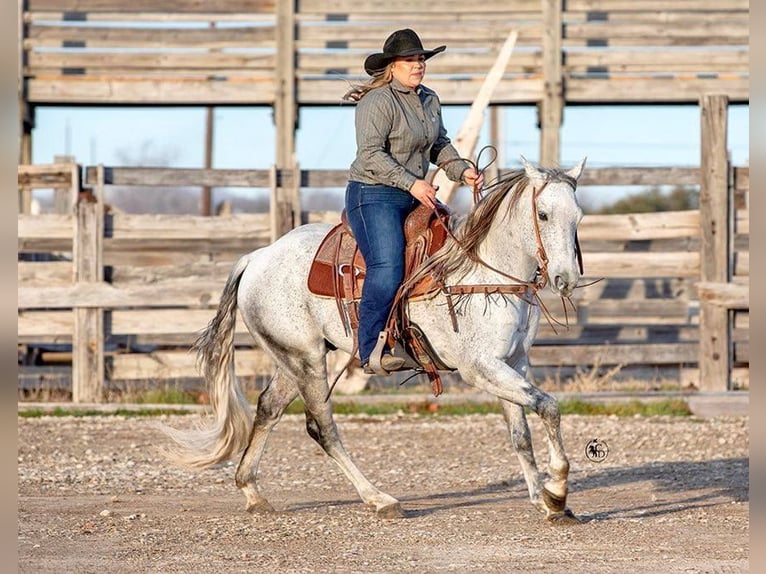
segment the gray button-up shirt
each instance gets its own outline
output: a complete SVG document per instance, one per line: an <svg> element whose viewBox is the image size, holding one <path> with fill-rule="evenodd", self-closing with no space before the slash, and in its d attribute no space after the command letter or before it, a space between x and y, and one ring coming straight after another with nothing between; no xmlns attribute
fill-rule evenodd
<svg viewBox="0 0 766 574"><path fill-rule="evenodd" d="M357 154L350 168L350 180L371 184L385 184L408 191L417 179L424 179L432 162L437 165L460 156L447 136L442 120L440 102L435 92L422 85L412 91L394 79L390 84L371 90L356 105L355 117ZM470 165L464 161L453 161L445 166L446 175L453 181L459 181L463 171Z"/></svg>

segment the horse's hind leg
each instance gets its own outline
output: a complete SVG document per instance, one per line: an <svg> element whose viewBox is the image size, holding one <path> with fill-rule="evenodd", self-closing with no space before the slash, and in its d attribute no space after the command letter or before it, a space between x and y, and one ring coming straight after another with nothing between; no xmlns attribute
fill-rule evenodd
<svg viewBox="0 0 766 574"><path fill-rule="evenodd" d="M237 487L241 489L246 498L246 509L250 512L262 512L273 511L272 507L264 497L258 492L256 480L258 465L265 448L270 432L278 422L287 406L298 396L297 386L278 368L269 384L260 394L248 445L243 454L236 472L235 479Z"/></svg>
<svg viewBox="0 0 766 574"><path fill-rule="evenodd" d="M530 431L523 407L505 400L501 400L503 414L509 430L512 444L520 463L531 501L535 506L544 511L547 509L541 498L541 475L535 461Z"/></svg>
<svg viewBox="0 0 766 574"><path fill-rule="evenodd" d="M338 431L332 416L331 403L324 400L327 391L326 372L322 379L313 384L308 384L304 390L303 396L305 403L306 425L308 433L338 465L347 478L352 482L363 502L374 507L378 516L382 518L397 518L403 516L402 510L399 501L376 488L370 482L353 462L342 444Z"/></svg>

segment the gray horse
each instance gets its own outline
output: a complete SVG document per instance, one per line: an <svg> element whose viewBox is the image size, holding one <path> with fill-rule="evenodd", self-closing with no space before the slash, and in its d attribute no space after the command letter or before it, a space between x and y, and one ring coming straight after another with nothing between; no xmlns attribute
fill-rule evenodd
<svg viewBox="0 0 766 574"><path fill-rule="evenodd" d="M444 291L409 304L410 319L420 327L442 362L458 371L465 383L499 397L532 502L552 521L577 520L566 506L569 466L560 431L560 410L555 398L535 387L529 374L528 352L535 339L541 312L534 293L547 284L554 293L568 298L580 279L576 233L582 214L574 192L586 159L568 171L535 167L522 157L523 169L512 171L486 190L484 196L465 217L452 219L452 234L445 245L427 262L428 272L437 273L447 286L489 286L498 293L517 293L503 297L503 301L464 288L458 307L458 330L453 328ZM399 501L372 485L347 454L334 421L328 394L326 355L330 347L352 352L354 339L346 334L334 301L310 294L306 280L314 253L331 226L311 223L294 229L270 245L242 257L230 272L217 312L196 345L208 385L213 415L195 430L163 429L173 441L166 454L173 463L202 469L241 455L235 481L246 497L246 509L252 512L273 509L257 488L257 468L270 433L289 404L299 396L304 401L307 433L324 449L353 484L362 500L384 518L403 516ZM260 395L254 415L235 378L233 341L237 308L256 342L277 365L273 378ZM549 453L547 474L537 469L524 408L535 412L544 423Z"/></svg>

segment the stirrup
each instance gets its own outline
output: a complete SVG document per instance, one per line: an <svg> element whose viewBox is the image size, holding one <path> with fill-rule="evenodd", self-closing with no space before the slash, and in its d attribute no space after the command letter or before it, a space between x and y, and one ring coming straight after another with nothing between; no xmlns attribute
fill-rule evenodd
<svg viewBox="0 0 766 574"><path fill-rule="evenodd" d="M391 373L382 367L381 361L388 339L388 332L384 330L379 333L376 344L371 353L368 361L367 366L374 374L386 376Z"/></svg>

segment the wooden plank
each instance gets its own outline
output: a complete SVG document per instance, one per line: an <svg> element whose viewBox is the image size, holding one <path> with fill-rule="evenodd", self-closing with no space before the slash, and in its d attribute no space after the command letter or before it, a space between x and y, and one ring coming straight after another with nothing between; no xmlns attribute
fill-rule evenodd
<svg viewBox="0 0 766 574"><path fill-rule="evenodd" d="M623 241L699 237L700 233L700 214L698 210L624 214L605 215L589 214L584 217L578 229L578 233L582 241L597 240Z"/></svg>
<svg viewBox="0 0 766 574"><path fill-rule="evenodd" d="M607 78L584 78L568 77L566 81L566 99L568 103L663 103L696 103L703 94L710 93L726 94L732 102L743 103L749 102L749 80L747 76L735 75L717 78L673 76L674 77L624 75Z"/></svg>
<svg viewBox="0 0 766 574"><path fill-rule="evenodd" d="M608 23L622 21L620 22L666 23L683 24L689 22L700 24L704 23L713 27L723 21L745 22L745 26L750 14L746 11L717 10L714 6L708 11L676 9L675 5L669 3L665 9L655 11L637 10L626 11L622 10L615 10L601 11L602 21ZM585 22L593 20L591 11L581 12L567 10L564 15L565 22Z"/></svg>
<svg viewBox="0 0 766 574"><path fill-rule="evenodd" d="M745 311L741 310L736 310L733 314L733 328L736 330L749 330L750 325L749 322L749 310Z"/></svg>
<svg viewBox="0 0 766 574"><path fill-rule="evenodd" d="M329 49L325 51L300 52L297 56L297 73L299 77L311 74L324 74L330 71L343 70L350 74L363 74L363 63L364 59L359 53L349 50L341 51ZM489 70L496 59L499 50L487 49L468 52L457 52L448 50L428 62L428 72L426 83L430 83L431 76L443 74L473 73L479 70ZM517 51L512 59L507 63L506 72L515 74L532 72L541 73L542 53L538 48L533 50Z"/></svg>
<svg viewBox="0 0 766 574"><path fill-rule="evenodd" d="M160 379L193 377L201 377L197 364L196 355L187 351L156 351L148 354L118 354L112 357L110 364L110 380ZM237 376L249 376L268 375L274 372L273 363L263 351L255 349L238 349L234 355L235 369Z"/></svg>
<svg viewBox="0 0 766 574"><path fill-rule="evenodd" d="M135 12L189 13L200 12L212 13L225 12L246 12L250 13L265 12L273 12L275 7L275 0L229 0L219 3L202 0L133 0L128 3L121 0L27 0L26 10L31 12L44 11L87 12L120 12L128 14Z"/></svg>
<svg viewBox="0 0 766 574"><path fill-rule="evenodd" d="M612 38L608 39L574 38L565 37L563 43L565 50L586 48L591 47L595 44L607 44L609 49L657 49L661 48L672 49L688 49L703 46L713 49L723 47L727 49L732 49L747 44L747 40L740 40L732 41L728 38L713 37L695 38L679 38L671 36L667 37L658 36L652 38L650 43L640 43L634 38Z"/></svg>
<svg viewBox="0 0 766 574"><path fill-rule="evenodd" d="M448 49L469 48L484 50L491 45L502 46L508 36L510 27L517 31L519 45L531 44L539 47L543 32L543 25L540 20L530 21L507 20L502 18L495 20L484 20L468 27L465 22L455 19L445 22L433 22L426 20L419 22L411 22L410 26L416 30L424 46L448 45ZM327 48L327 42L343 42L344 48L368 51L378 51L384 39L392 32L391 22L356 23L333 22L323 25L313 24L299 27L298 48Z"/></svg>
<svg viewBox="0 0 766 574"><path fill-rule="evenodd" d="M126 10L108 11L92 11L76 13L78 16L89 22L202 22L206 23L215 22L255 22L274 23L274 11L260 12L211 12L205 11L183 12L176 11L166 12L130 12L126 15ZM24 23L57 22L67 21L72 16L71 12L59 10L24 12L23 19Z"/></svg>
<svg viewBox="0 0 766 574"><path fill-rule="evenodd" d="M567 0L567 11L625 11L660 12L670 9L684 11L736 11L749 12L749 0L718 0L712 4L709 0L672 0L672 4L665 0Z"/></svg>
<svg viewBox="0 0 766 574"><path fill-rule="evenodd" d="M540 2L530 4L528 9L517 9L510 8L506 5L495 10L480 12L465 12L458 14L442 11L435 11L420 4L413 4L410 10L405 12L393 12L384 10L380 8L373 12L346 12L342 14L320 7L318 12L305 10L301 1L300 12L296 13L296 21L301 25L326 25L330 23L335 23L332 19L342 15L344 22L352 23L363 22L387 22L392 30L407 27L411 27L417 30L437 24L452 23L458 20L470 27L474 26L479 27L490 21L505 21L510 24L514 22L527 22L541 19ZM513 18L509 19L509 12Z"/></svg>
<svg viewBox="0 0 766 574"><path fill-rule="evenodd" d="M231 266L248 250L240 249L231 252L227 249L203 251L197 250L187 251L154 251L150 252L122 251L105 251L104 259L106 265L117 266L135 266L150 269L155 266L164 266L176 264L180 266L203 262L226 262Z"/></svg>
<svg viewBox="0 0 766 574"><path fill-rule="evenodd" d="M199 260L191 262L175 262L171 264L148 266L131 266L123 265L115 267L111 274L111 283L118 286L129 284L149 284L172 279L221 280L221 289L233 266L231 261L217 261Z"/></svg>
<svg viewBox="0 0 766 574"><path fill-rule="evenodd" d="M73 238L73 215L51 214L32 215L18 214L17 234L20 246L23 240L40 239L59 239L68 241L71 250L71 242Z"/></svg>
<svg viewBox="0 0 766 574"><path fill-rule="evenodd" d="M116 243L122 240L154 240L161 241L177 239L195 241L215 242L250 241L268 232L268 214L236 214L212 217L188 215L148 214L122 214L114 214L108 222L107 231L110 241Z"/></svg>
<svg viewBox="0 0 766 574"><path fill-rule="evenodd" d="M28 80L30 102L51 104L73 102L100 104L143 103L188 104L192 103L221 105L234 104L271 105L273 101L273 79L267 77L232 79L225 81L171 78L165 80L100 78L96 76L65 76L45 78L32 78ZM749 79L745 76L715 78L693 77L647 77L629 75L611 78L568 78L566 84L567 103L597 103L696 102L703 93L726 93L732 102L745 103L749 101ZM298 103L302 105L338 105L348 86L343 79L299 79L297 83ZM500 83L493 97L493 104L537 103L544 89L542 78L511 78ZM478 76L472 78L429 78L428 86L436 90L444 104L468 105L472 102L482 78Z"/></svg>
<svg viewBox="0 0 766 574"><path fill-rule="evenodd" d="M205 309L157 309L149 310L145 309L115 310L111 313L111 334L118 335L163 335L182 334L197 335L206 327L215 314L215 308ZM239 315L234 333L245 334L249 333L242 319ZM221 281L221 290L226 280L224 276Z"/></svg>
<svg viewBox="0 0 766 574"><path fill-rule="evenodd" d="M42 261L38 262L18 261L17 268L17 282L19 286L31 287L34 286L39 287L55 285L68 285L72 284L74 271L72 262L68 261Z"/></svg>
<svg viewBox="0 0 766 574"><path fill-rule="evenodd" d="M692 277L698 276L700 271L699 254L686 252L668 253L584 253L585 277L591 280L602 277L619 278L635 278Z"/></svg>
<svg viewBox="0 0 766 574"><path fill-rule="evenodd" d="M61 47L62 43L71 42L83 43L87 48L164 48L209 48L226 49L239 48L246 49L275 47L275 35L274 28L270 26L237 26L217 28L178 27L168 28L149 27L71 26L31 26L24 42L26 50L41 47Z"/></svg>
<svg viewBox="0 0 766 574"><path fill-rule="evenodd" d="M742 166L740 167L735 167L733 175L734 177L733 185L735 190L744 192L749 191L750 185L749 170L749 166Z"/></svg>
<svg viewBox="0 0 766 574"><path fill-rule="evenodd" d="M735 252L733 255L734 263L733 270L733 274L740 277L748 277L750 274L750 267L749 262L750 260L748 251L742 251L740 252Z"/></svg>
<svg viewBox="0 0 766 574"><path fill-rule="evenodd" d="M535 344L542 345L564 345L575 344L586 345L655 343L697 342L698 338L698 330L696 326L673 323L664 324L639 324L635 322L627 325L619 324L612 325L604 324L576 324L572 322L570 317L570 326L566 330L557 326L555 332L545 321L541 322Z"/></svg>
<svg viewBox="0 0 766 574"><path fill-rule="evenodd" d="M667 323L688 323L690 312L690 302L682 299L669 299L598 299L579 306L578 315L586 318L588 324L610 324L623 322L627 324L634 323L653 325Z"/></svg>
<svg viewBox="0 0 766 574"><path fill-rule="evenodd" d="M152 253L143 253L149 265L159 265L168 260L162 253L170 254L170 261L186 252L193 256L187 260L193 261L208 259L212 256L224 256L229 260L231 254L239 256L269 244L269 229L264 228L259 230L254 230L248 237L230 237L226 236L207 238L174 238L162 239L158 237L153 238L147 237L143 238L123 237L105 240L104 251L111 261L128 261L127 252L139 250ZM141 259L140 253L134 260L137 264ZM183 263L184 259L178 259L179 263Z"/></svg>
<svg viewBox="0 0 766 574"><path fill-rule="evenodd" d="M390 0L383 4L374 0L300 0L300 13L337 14L345 14L349 13L362 14L370 13L377 14L407 14L411 15L420 13L429 15L435 11L433 5L415 3L410 0ZM439 12L453 15L478 14L497 12L511 13L540 11L539 0L486 0L485 2L469 4L459 0L443 0L439 5ZM380 36L381 44L385 36Z"/></svg>
<svg viewBox="0 0 766 574"><path fill-rule="evenodd" d="M726 309L733 309L742 310L749 309L749 286L731 283L724 283L703 281L698 284L700 303L705 303Z"/></svg>
<svg viewBox="0 0 766 574"><path fill-rule="evenodd" d="M168 186L172 187L187 186L232 187L256 187L267 188L269 184L268 170L222 169L177 168L121 167L105 167L106 185L157 187ZM95 180L96 166L86 168L85 183L92 184Z"/></svg>
<svg viewBox="0 0 766 574"><path fill-rule="evenodd" d="M249 78L231 79L224 81L212 81L200 78L196 79L169 78L161 81L157 79L136 79L126 78L119 80L94 76L31 77L28 81L28 101L34 103L62 104L66 103L99 104L109 105L118 104L200 104L223 105L229 104L272 105L274 79L268 76Z"/></svg>
<svg viewBox="0 0 766 574"><path fill-rule="evenodd" d="M70 189L72 185L73 173L72 164L68 163L64 164L42 164L18 165L18 186L32 189L39 188Z"/></svg>
<svg viewBox="0 0 766 574"><path fill-rule="evenodd" d="M695 48L661 51L638 48L612 49L594 48L576 49L567 50L565 55L564 72L569 75L587 72L594 67L603 68L604 73L669 72L715 72L730 73L734 72L745 73L749 72L749 50L744 48L729 50Z"/></svg>
<svg viewBox="0 0 766 574"><path fill-rule="evenodd" d="M27 63L27 73L36 74L56 74L50 70L60 70L64 68L82 68L86 74L98 74L120 76L131 70L145 73L149 71L165 73L172 71L178 74L197 71L217 75L223 70L234 70L238 71L251 70L261 71L274 69L276 56L272 53L263 54L259 53L183 53L165 52L143 53L85 52L43 52L31 51Z"/></svg>
<svg viewBox="0 0 766 574"><path fill-rule="evenodd" d="M668 23L659 21L652 23L639 23L616 21L601 22L567 23L564 29L565 38L570 39L606 40L611 43L613 39L629 39L637 45L656 45L656 38L663 44L696 46L703 45L747 45L749 40L749 29L746 15L739 21L718 21L713 25L703 22L688 21L684 23Z"/></svg>
<svg viewBox="0 0 766 574"><path fill-rule="evenodd" d="M474 77L440 78L429 77L426 84L438 93L443 104L470 105L479 89L483 77L479 75ZM305 105L334 105L341 104L342 95L347 91L347 83L341 79L324 79L310 80L298 81L298 103ZM516 78L510 77L502 80L494 92L492 100L492 104L529 103L535 103L539 100L543 87L542 77L536 78Z"/></svg>
<svg viewBox="0 0 766 574"><path fill-rule="evenodd" d="M696 343L678 343L674 344L598 345L533 346L530 357L533 366L583 366L597 364L605 366L621 364L626 366L635 365L672 365L688 363L695 364L697 349ZM200 376L196 363L196 356L187 352L158 351L148 354L120 354L113 356L111 364L111 380L180 378ZM235 369L238 376L248 376L267 375L273 373L273 364L262 351L238 349L235 354Z"/></svg>
<svg viewBox="0 0 766 574"><path fill-rule="evenodd" d="M741 219L740 212L745 210L745 220L747 219L747 215L746 211L749 206L749 187L750 189L749 167L734 167L733 172L734 206L737 210L737 229L739 229Z"/></svg>
<svg viewBox="0 0 766 574"><path fill-rule="evenodd" d="M603 366L620 365L626 366L637 365L679 365L687 363L694 364L697 360L698 344L692 343L659 344L581 345L542 346L534 345L530 352L530 361L533 367L550 366L587 366L598 364Z"/></svg>
<svg viewBox="0 0 766 574"><path fill-rule="evenodd" d="M110 67L106 58L100 68L39 68L25 72L26 76L42 79L51 79L55 81L64 81L69 78L87 81L94 79L103 82L107 81L126 82L148 81L165 82L245 82L249 81L260 82L272 77L273 68L247 69L200 68L193 70L172 69L168 68L160 69L121 69Z"/></svg>
<svg viewBox="0 0 766 574"><path fill-rule="evenodd" d="M17 337L19 343L71 343L74 329L74 314L69 310L62 311L37 311L29 312L19 310L17 320Z"/></svg>
<svg viewBox="0 0 766 574"><path fill-rule="evenodd" d="M699 168L669 167L647 167L629 167L587 168L578 183L579 187L591 185L599 186L618 185L643 186L672 185L699 185Z"/></svg>
<svg viewBox="0 0 766 574"><path fill-rule="evenodd" d="M211 305L216 305L220 296L221 286L219 281L166 281L151 285L130 285L117 287L104 283L81 283L68 287L23 287L18 289L18 309L108 308L115 309L133 307L158 308L163 307L187 307L206 308Z"/></svg>
<svg viewBox="0 0 766 574"><path fill-rule="evenodd" d="M734 341L732 345L732 363L744 363L749 365L750 361L749 346L749 341Z"/></svg>

